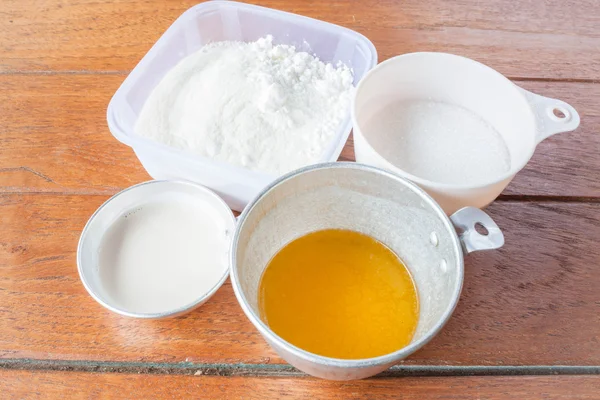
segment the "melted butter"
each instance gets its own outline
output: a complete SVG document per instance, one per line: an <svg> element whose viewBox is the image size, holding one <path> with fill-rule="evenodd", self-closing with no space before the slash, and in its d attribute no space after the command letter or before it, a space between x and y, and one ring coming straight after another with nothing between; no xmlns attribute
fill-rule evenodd
<svg viewBox="0 0 600 400"><path fill-rule="evenodd" d="M290 343L307 351L324 356L343 359L358 359L375 357L393 352L409 344L415 332L419 315L419 305L415 286L409 271L397 256L386 246L370 237L353 231L330 229L311 233L289 243L274 256L263 273L259 288L259 304L261 317L275 333Z"/></svg>

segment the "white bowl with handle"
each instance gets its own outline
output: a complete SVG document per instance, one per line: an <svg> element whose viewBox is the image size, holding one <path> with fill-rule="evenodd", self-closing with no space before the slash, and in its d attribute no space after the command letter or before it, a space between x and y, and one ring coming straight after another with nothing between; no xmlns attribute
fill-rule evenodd
<svg viewBox="0 0 600 400"><path fill-rule="evenodd" d="M352 104L352 117L354 132L354 143L357 162L368 164L387 169L415 182L436 200L448 215L463 207L469 206L481 208L492 202L531 158L537 145L543 140L557 133L572 131L579 126L580 118L576 110L566 102L537 95L519 87L495 70L471 59L444 53L422 52L402 55L390 59L380 64L369 72L358 85ZM416 176L396 166L381 155L384 146L390 146L389 142L383 139L381 133L368 128L367 120L392 102L406 100L433 100L462 107L474 113L494 128L502 137L510 155L510 167L508 171L479 184L451 184L433 181ZM469 144L456 143L457 146Z"/></svg>

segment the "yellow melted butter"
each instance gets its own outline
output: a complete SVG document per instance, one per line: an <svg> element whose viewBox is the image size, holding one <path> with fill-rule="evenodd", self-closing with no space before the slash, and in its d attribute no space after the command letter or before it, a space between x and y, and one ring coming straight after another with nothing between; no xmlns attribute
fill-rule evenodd
<svg viewBox="0 0 600 400"><path fill-rule="evenodd" d="M324 356L343 359L358 359L376 357L396 351L410 343L418 324L419 306L415 285L409 272L397 255L384 245L371 237L350 230L329 229L308 234L289 243L272 258L262 276L259 288L259 305L261 317L275 333L290 343L307 351Z"/></svg>

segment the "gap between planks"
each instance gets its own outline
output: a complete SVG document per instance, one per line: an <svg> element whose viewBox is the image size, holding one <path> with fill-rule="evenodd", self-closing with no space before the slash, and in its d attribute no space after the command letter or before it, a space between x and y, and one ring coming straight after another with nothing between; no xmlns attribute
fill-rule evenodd
<svg viewBox="0 0 600 400"><path fill-rule="evenodd" d="M193 363L189 362L173 363L101 361L69 360L4 359L0 359L0 369L63 371L151 374L174 375L242 376L305 376L307 375L287 364L246 364L242 363L230 364ZM413 366L396 365L376 376L379 377L400 377L439 376L496 376L557 375L600 375L600 366L565 366L559 365L531 366Z"/></svg>
<svg viewBox="0 0 600 400"><path fill-rule="evenodd" d="M584 203L593 204L600 203L600 197L582 196L561 196L539 195L501 195L494 200L494 202L535 203ZM63 192L51 191L14 191L8 190L4 191L0 191L0 196L19 195L27 196L28 195L65 196L113 196L126 188L112 190L100 191L76 190Z"/></svg>
<svg viewBox="0 0 600 400"><path fill-rule="evenodd" d="M0 71L0 76L5 75L5 76L16 75L30 75L34 76L45 75L122 75L124 76L129 74L132 70L49 70L38 70L34 71L22 70L9 70L7 71ZM568 83L581 83L600 84L600 80L596 79L561 78L543 78L529 77L507 76L508 79L515 81L547 82Z"/></svg>
<svg viewBox="0 0 600 400"><path fill-rule="evenodd" d="M517 202L530 203L534 202L539 203L600 203L600 197L582 196L560 196L538 195L501 195L493 201L498 202Z"/></svg>

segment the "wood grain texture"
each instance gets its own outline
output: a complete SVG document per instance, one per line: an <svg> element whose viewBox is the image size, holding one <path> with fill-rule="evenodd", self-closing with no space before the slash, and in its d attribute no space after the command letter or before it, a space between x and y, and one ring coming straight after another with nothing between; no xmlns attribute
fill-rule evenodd
<svg viewBox="0 0 600 400"><path fill-rule="evenodd" d="M114 139L107 128L106 113L108 102L123 80L124 76L93 75L89 76L0 76L0 91L5 99L0 104L0 187L9 192L20 191L38 191L60 193L112 194L125 187L150 179L130 148Z"/></svg>
<svg viewBox="0 0 600 400"><path fill-rule="evenodd" d="M378 49L380 61L398 54L417 51L445 51L477 59L512 77L600 80L600 45L597 27L600 23L599 4L592 0L565 3L561 0L516 2L504 0L482 3L477 0L446 1L388 0L371 3L360 1L312 1L292 2L281 0L266 0L255 3L320 19L354 29L370 38ZM89 0L65 0L47 1L25 0L4 0L3 17L0 21L0 71L9 72L53 71L130 71L167 27L186 9L196 4L198 0L168 1L117 0L108 2Z"/></svg>
<svg viewBox="0 0 600 400"><path fill-rule="evenodd" d="M0 358L33 358L40 359L220 363L282 363L244 316L227 282L210 301L190 314L176 319L153 321L136 320L118 316L102 308L85 292L77 274L75 258L78 237L88 217L107 197L99 196L28 194L0 196L0 225L3 229L0 241ZM500 202L493 204L488 210L506 234L506 245L502 250L473 254L467 258L463 294L457 310L443 331L420 351L404 362L409 365L600 365L600 275L596 272L600 261L600 204L573 204Z"/></svg>
<svg viewBox="0 0 600 400"><path fill-rule="evenodd" d="M0 390L11 399L62 398L66 396L71 399L210 398L245 399L392 399L397 398L408 399L523 399L527 398L546 399L566 399L573 400L596 399L600 388L600 376L585 376L493 377L431 377L390 379L384 378L345 382L330 382L308 378L272 378L181 376L141 375L30 371L10 371L0 371Z"/></svg>
<svg viewBox="0 0 600 400"><path fill-rule="evenodd" d="M205 374L222 370L269 371L265 375L290 373L243 315L228 281L209 302L186 316L162 321L141 321L113 315L92 300L79 281L75 259L78 237L89 216L110 194L149 178L130 148L117 142L108 132L105 113L109 99L129 72L165 30L183 12L199 0L159 1L135 0L3 0L0 9L0 315L0 358L5 368L39 368L31 371L0 369L0 398L207 398L304 398L511 399L515 398L592 399L600 394L600 376L492 376L379 378L354 382L326 382L305 377L152 375L147 372L182 373L179 366ZM463 0L300 1L266 0L255 3L339 24L364 34L376 45L380 60L411 51L442 51L463 55L486 63L528 90L569 102L581 113L582 125L576 132L557 135L541 143L532 160L504 192L505 198L487 209L506 234L506 246L501 250L470 255L466 260L465 282L460 304L444 330L420 351L402 363L407 366L430 366L440 374L445 366L457 366L454 371L476 365L505 374L504 366L600 366L600 202L600 31L600 3L594 0L497 1ZM354 160L351 139L340 158ZM143 374L80 372L94 370L139 372ZM48 371L43 369L67 369L76 364L79 372ZM565 202L539 202L534 195Z"/></svg>
<svg viewBox="0 0 600 400"><path fill-rule="evenodd" d="M124 76L100 75L62 75L58 76L0 76L0 90L4 99L0 104L0 192L40 192L82 194L112 194L136 183L150 179L130 148L114 139L107 128L106 107L111 97L123 80ZM600 102L600 84L551 82L520 82L523 87L546 96L559 98L572 104L581 113L582 123L576 131L553 136L540 144L532 160L507 189L506 194L587 197L600 197L600 155ZM349 141L340 159L354 160L353 142Z"/></svg>

